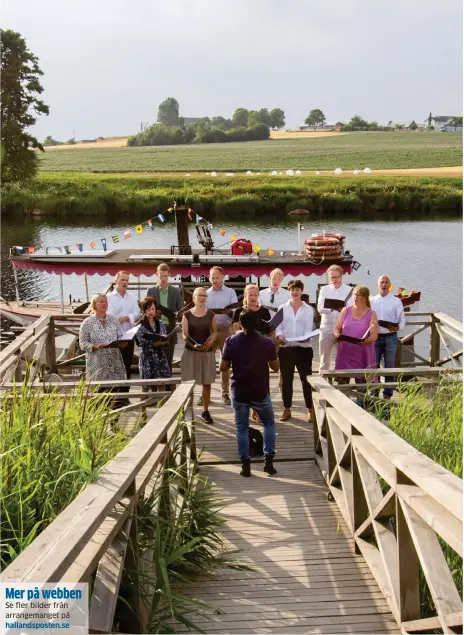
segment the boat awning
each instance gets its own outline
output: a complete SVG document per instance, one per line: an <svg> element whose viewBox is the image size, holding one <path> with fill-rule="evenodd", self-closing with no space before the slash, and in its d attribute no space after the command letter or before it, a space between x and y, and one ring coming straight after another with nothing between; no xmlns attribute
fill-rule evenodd
<svg viewBox="0 0 464 635"><path fill-rule="evenodd" d="M35 259L19 259L11 258L11 264L18 269L33 269L52 274L77 275L114 275L122 269L127 270L131 275L151 277L155 274L155 267L151 264L146 262L142 263L136 262L114 263L103 260L96 262L75 262L39 261ZM260 277L268 275L273 268L281 267L286 275L297 276L324 275L332 262L327 262L317 265L301 261L297 263L276 262L272 263L266 262L240 263L221 263L225 274L231 277L241 276L245 277L252 276ZM171 276L192 277L208 276L212 263L202 263L198 266L192 265L183 265L182 263L170 262ZM352 270L352 262L348 264L341 264L344 273L350 274Z"/></svg>

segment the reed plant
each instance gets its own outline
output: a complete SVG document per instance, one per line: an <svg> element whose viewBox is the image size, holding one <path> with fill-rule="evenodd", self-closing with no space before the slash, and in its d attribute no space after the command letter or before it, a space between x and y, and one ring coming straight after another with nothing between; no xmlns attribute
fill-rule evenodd
<svg viewBox="0 0 464 635"><path fill-rule="evenodd" d="M271 213L286 215L289 210L300 208L307 209L313 218L356 218L372 220L426 218L435 216L462 217L462 183L460 179L440 179L401 177L370 177L342 178L325 177L251 176L244 175L214 177L198 175L187 178L177 175L130 175L56 174L50 173L26 184L7 184L2 187L2 211L4 215L26 215L38 208L42 213L58 218L82 216L98 218L123 214L137 222L144 218L149 218L172 206L173 201L186 201L196 212L211 218L224 213L230 215L263 215Z"/></svg>
<svg viewBox="0 0 464 635"><path fill-rule="evenodd" d="M96 478L103 467L120 452L127 442L125 435L114 423L109 413L112 407L108 397L97 397L81 382L74 393L64 400L54 392L47 394L31 387L27 379L13 388L2 398L0 451L1 467L1 561L3 568L11 563L78 495L84 488Z"/></svg>

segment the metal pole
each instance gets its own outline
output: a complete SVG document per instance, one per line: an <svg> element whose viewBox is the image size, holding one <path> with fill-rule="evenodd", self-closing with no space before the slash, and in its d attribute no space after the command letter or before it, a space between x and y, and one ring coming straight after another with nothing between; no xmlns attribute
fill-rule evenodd
<svg viewBox="0 0 464 635"><path fill-rule="evenodd" d="M85 286L86 296L86 301L89 302L89 297L88 280L87 275L85 272L84 275Z"/></svg>
<svg viewBox="0 0 464 635"><path fill-rule="evenodd" d="M60 292L61 310L61 314L64 314L64 294L63 279L63 275L61 272L60 277Z"/></svg>
<svg viewBox="0 0 464 635"><path fill-rule="evenodd" d="M20 302L19 290L18 281L18 277L16 268L13 264L12 266L14 275L15 285L16 300L19 305Z"/></svg>

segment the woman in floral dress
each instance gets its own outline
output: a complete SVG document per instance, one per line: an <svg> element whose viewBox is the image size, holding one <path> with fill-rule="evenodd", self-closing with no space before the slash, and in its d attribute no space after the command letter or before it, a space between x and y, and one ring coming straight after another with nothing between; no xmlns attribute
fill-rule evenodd
<svg viewBox="0 0 464 635"><path fill-rule="evenodd" d="M149 296L142 303L142 312L141 325L137 333L137 340L141 348L141 352L139 358L139 370L141 379L151 379L170 378L171 374L166 354L164 349L167 345L167 340L165 343L154 341L153 334L166 335L166 329L164 324L156 316L158 307L154 298Z"/></svg>
<svg viewBox="0 0 464 635"><path fill-rule="evenodd" d="M121 338L123 334L118 318L112 315L107 314L108 302L106 295L100 294L93 297L91 303L93 314L82 322L79 335L79 346L86 354L86 379L90 381L121 380L127 379L126 372L120 350L116 348L103 348L107 345Z"/></svg>

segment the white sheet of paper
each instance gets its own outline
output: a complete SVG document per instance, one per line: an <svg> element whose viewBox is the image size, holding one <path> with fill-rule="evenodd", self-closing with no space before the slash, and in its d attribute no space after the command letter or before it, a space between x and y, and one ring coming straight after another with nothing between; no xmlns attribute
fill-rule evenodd
<svg viewBox="0 0 464 635"><path fill-rule="evenodd" d="M136 334L139 329L141 325L140 324L136 326L135 326L127 331L121 336L120 340L132 340Z"/></svg>
<svg viewBox="0 0 464 635"><path fill-rule="evenodd" d="M316 330L306 333L303 335L295 337L289 337L285 338L286 342L301 342L313 337L319 334L321 330L317 329Z"/></svg>
<svg viewBox="0 0 464 635"><path fill-rule="evenodd" d="M361 339L364 340L368 335L370 331L371 327L370 325L367 330L364 334Z"/></svg>

